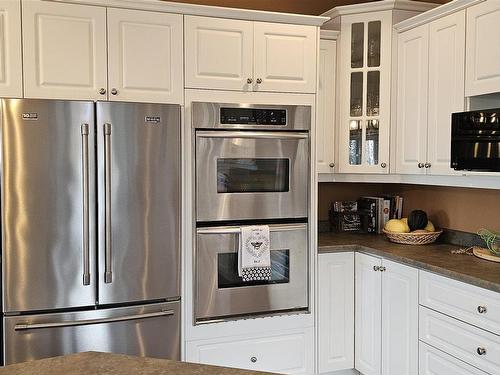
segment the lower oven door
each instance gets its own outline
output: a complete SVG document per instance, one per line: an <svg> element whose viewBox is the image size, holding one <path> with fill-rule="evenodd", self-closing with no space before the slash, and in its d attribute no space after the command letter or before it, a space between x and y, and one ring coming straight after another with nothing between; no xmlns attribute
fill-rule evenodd
<svg viewBox="0 0 500 375"><path fill-rule="evenodd" d="M266 314L308 310L308 255L307 224L288 224L284 225L270 225L270 238L272 277L270 281L245 282L238 275L238 254L240 227L228 227L198 228L197 233L196 256L196 288L195 321L199 322L238 317L246 315Z"/></svg>
<svg viewBox="0 0 500 375"><path fill-rule="evenodd" d="M309 136L307 132L251 131L202 131L196 130L196 218L198 222L255 219L306 218L308 213L309 161Z"/></svg>

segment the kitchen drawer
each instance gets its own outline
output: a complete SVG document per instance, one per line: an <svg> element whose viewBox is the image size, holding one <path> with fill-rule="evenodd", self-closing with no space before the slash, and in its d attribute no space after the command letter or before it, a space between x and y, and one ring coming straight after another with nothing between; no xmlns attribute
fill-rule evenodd
<svg viewBox="0 0 500 375"><path fill-rule="evenodd" d="M420 304L469 323L494 333L500 336L500 294L492 291L423 271L420 271L420 283L419 302Z"/></svg>
<svg viewBox="0 0 500 375"><path fill-rule="evenodd" d="M419 316L419 339L424 342L449 354L465 362L491 374L500 374L500 336L496 335L424 307L420 305ZM483 354L478 353L482 350L484 350Z"/></svg>
<svg viewBox="0 0 500 375"><path fill-rule="evenodd" d="M420 341L419 346L419 375L486 375L488 374L455 358L439 350Z"/></svg>
<svg viewBox="0 0 500 375"><path fill-rule="evenodd" d="M186 361L206 364L255 370L294 374L307 374L313 372L313 328L305 330L299 330L294 333L278 334L260 337L236 338L232 337L215 340L202 340L187 343Z"/></svg>

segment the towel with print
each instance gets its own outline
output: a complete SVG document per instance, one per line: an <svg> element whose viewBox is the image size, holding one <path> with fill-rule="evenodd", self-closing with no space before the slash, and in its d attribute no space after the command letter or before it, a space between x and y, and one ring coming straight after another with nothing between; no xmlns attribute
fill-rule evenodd
<svg viewBox="0 0 500 375"><path fill-rule="evenodd" d="M238 261L238 266L239 276L245 281L266 281L271 279L270 239L270 235L269 226L264 225L260 226L247 226L241 227Z"/></svg>

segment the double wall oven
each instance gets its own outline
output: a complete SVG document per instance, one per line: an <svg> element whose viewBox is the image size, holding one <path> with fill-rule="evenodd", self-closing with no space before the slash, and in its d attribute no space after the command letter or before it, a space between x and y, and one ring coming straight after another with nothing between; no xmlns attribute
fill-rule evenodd
<svg viewBox="0 0 500 375"><path fill-rule="evenodd" d="M192 107L192 122L194 129L195 151L195 209L196 225L195 244L195 323L255 315L307 311L309 306L308 285L308 261L309 257L308 240L308 220L310 188L310 140L311 106L289 106L193 102ZM270 281L244 282L238 275L238 252L240 231L243 225L269 225L270 231L271 261L272 275Z"/></svg>

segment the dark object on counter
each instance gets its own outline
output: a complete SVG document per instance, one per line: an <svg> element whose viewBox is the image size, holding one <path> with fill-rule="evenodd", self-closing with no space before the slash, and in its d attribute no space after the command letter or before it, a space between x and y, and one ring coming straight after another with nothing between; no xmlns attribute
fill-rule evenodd
<svg viewBox="0 0 500 375"><path fill-rule="evenodd" d="M357 212L357 201L336 201L332 203L332 208L334 212Z"/></svg>
<svg viewBox="0 0 500 375"><path fill-rule="evenodd" d="M332 227L335 231L342 232L360 232L362 229L362 224L361 215L356 212L337 212L330 210L330 223Z"/></svg>
<svg viewBox="0 0 500 375"><path fill-rule="evenodd" d="M428 223L428 218L426 212L421 210L414 210L412 211L411 211L408 217L408 225L411 231L422 229L425 229Z"/></svg>

